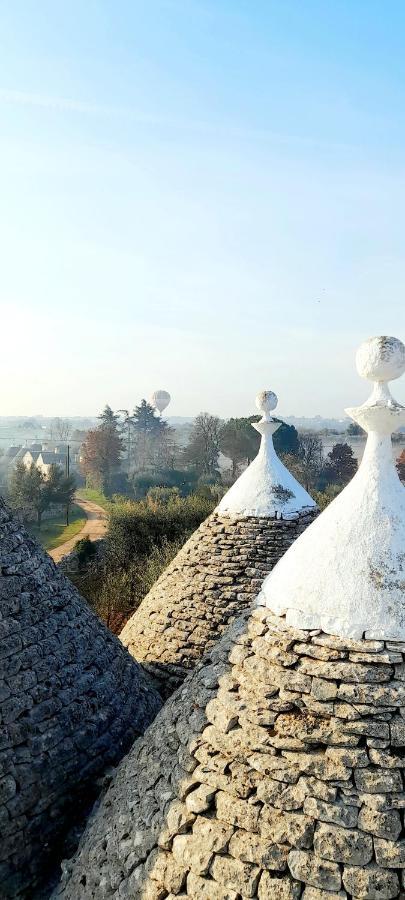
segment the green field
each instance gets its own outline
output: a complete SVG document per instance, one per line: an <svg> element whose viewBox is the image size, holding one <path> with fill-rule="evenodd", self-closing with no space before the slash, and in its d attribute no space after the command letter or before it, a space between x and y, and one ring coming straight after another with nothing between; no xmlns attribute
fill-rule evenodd
<svg viewBox="0 0 405 900"><path fill-rule="evenodd" d="M51 519L44 520L40 528L34 523L30 523L27 527L29 531L38 541L45 550L50 550L54 549L72 538L81 531L86 521L86 517L80 507L73 505L70 510L69 518L70 522L69 526L65 526L66 519L64 514Z"/></svg>
<svg viewBox="0 0 405 900"><path fill-rule="evenodd" d="M100 491L94 489L86 488L81 488L75 492L78 499L87 500L91 501L97 504L108 512L111 507L111 501Z"/></svg>

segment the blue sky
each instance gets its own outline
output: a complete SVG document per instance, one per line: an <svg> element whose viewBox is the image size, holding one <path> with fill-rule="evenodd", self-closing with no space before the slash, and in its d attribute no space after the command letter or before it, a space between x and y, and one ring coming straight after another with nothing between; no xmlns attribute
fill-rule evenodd
<svg viewBox="0 0 405 900"><path fill-rule="evenodd" d="M224 416L251 413L256 390L270 387L279 394L281 413L341 415L343 407L363 400L368 391L354 370L354 350L361 339L382 332L405 338L405 5L399 0L384 4L377 0L143 0L64 0L0 1L0 297L3 333L0 367L2 386L1 414L84 414L97 412L107 401L115 408L128 407L157 388L167 388L174 398L168 412L184 416L206 409ZM395 394L405 402L405 387L399 382Z"/></svg>

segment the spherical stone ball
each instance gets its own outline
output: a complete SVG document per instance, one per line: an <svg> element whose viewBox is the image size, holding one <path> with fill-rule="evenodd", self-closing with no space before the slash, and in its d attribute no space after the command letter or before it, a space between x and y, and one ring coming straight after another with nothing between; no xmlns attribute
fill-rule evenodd
<svg viewBox="0 0 405 900"><path fill-rule="evenodd" d="M385 382L399 378L405 371L405 345L398 339L391 336L377 336L368 339L361 344L356 355L356 364L357 370L361 377L374 381L381 381Z"/></svg>
<svg viewBox="0 0 405 900"><path fill-rule="evenodd" d="M277 395L273 392L264 390L257 394L256 399L256 406L260 412L265 413L263 414L269 413L275 409L277 405L278 401Z"/></svg>

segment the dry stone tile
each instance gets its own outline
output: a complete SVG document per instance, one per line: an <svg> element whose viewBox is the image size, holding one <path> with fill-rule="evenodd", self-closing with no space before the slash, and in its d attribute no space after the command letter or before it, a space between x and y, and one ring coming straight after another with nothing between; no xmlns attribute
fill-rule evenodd
<svg viewBox="0 0 405 900"><path fill-rule="evenodd" d="M371 704L377 707L400 707L405 705L405 683L398 681L392 681L386 685L366 684L341 684L338 690L338 698L350 703Z"/></svg>
<svg viewBox="0 0 405 900"><path fill-rule="evenodd" d="M333 892L327 891L317 888L310 886L306 886L301 896L301 900L346 900L347 896L346 891Z"/></svg>
<svg viewBox="0 0 405 900"><path fill-rule="evenodd" d="M405 868L405 841L393 841L376 838L374 840L374 845L376 860L379 867L392 869L401 869Z"/></svg>
<svg viewBox="0 0 405 900"><path fill-rule="evenodd" d="M387 751L373 748L369 748L368 755L371 763L382 768L403 768L404 763L403 758Z"/></svg>
<svg viewBox="0 0 405 900"><path fill-rule="evenodd" d="M216 805L217 815L220 820L226 823L231 824L248 831L256 832L258 828L260 809L245 801L237 799L225 792L218 792L216 796Z"/></svg>
<svg viewBox="0 0 405 900"><path fill-rule="evenodd" d="M393 747L405 747L405 721L397 720L393 720L390 725L390 730L391 740Z"/></svg>
<svg viewBox="0 0 405 900"><path fill-rule="evenodd" d="M298 882L293 880L289 877L277 877L265 871L261 876L258 888L258 896L259 900L298 900L301 894L301 886Z"/></svg>
<svg viewBox="0 0 405 900"><path fill-rule="evenodd" d="M243 894L244 897L254 897L261 871L259 867L250 864L228 856L222 856L216 855L211 866L211 874L217 882L228 889L235 890Z"/></svg>
<svg viewBox="0 0 405 900"><path fill-rule="evenodd" d="M192 813L199 813L203 812L209 808L215 796L215 789L207 785L200 784L198 788L187 795L185 799L186 809Z"/></svg>
<svg viewBox="0 0 405 900"><path fill-rule="evenodd" d="M172 854L156 849L150 855L145 866L145 870L149 875L151 879L158 882L168 891L178 894L185 882L187 871L184 867L176 861Z"/></svg>
<svg viewBox="0 0 405 900"><path fill-rule="evenodd" d="M174 838L172 845L172 853L175 860L178 864L198 875L205 875L209 870L210 865L213 858L213 851L208 849L204 842L190 835L179 835Z"/></svg>
<svg viewBox="0 0 405 900"><path fill-rule="evenodd" d="M401 774L398 770L388 769L370 769L372 768L364 769L354 769L354 778L357 789L367 793L380 793L401 792L403 789L403 784Z"/></svg>
<svg viewBox="0 0 405 900"><path fill-rule="evenodd" d="M391 671L387 666L369 665L362 663L357 664L347 661L340 661L326 662L313 659L309 659L301 658L297 668L298 671L316 677L338 681L352 683L365 683L386 682L390 680Z"/></svg>
<svg viewBox="0 0 405 900"><path fill-rule="evenodd" d="M322 634L313 638L313 643L316 645L329 647L340 650L351 652L364 652L365 646L367 646L367 653L380 652L384 650L384 642L376 640L369 640L366 642L362 640L357 640L346 638L342 638L332 635Z"/></svg>
<svg viewBox="0 0 405 900"><path fill-rule="evenodd" d="M193 825L193 834L209 851L220 852L225 851L232 836L234 829L223 824L211 818L199 816L195 821Z"/></svg>
<svg viewBox="0 0 405 900"><path fill-rule="evenodd" d="M187 879L187 897L191 900L239 900L240 896L238 892L224 887L216 883L211 879L201 878L190 872Z"/></svg>
<svg viewBox="0 0 405 900"><path fill-rule="evenodd" d="M320 858L312 852L300 850L291 850L289 854L288 861L289 868L292 875L296 880L312 886L332 891L339 891L342 885L341 872L339 865Z"/></svg>
<svg viewBox="0 0 405 900"><path fill-rule="evenodd" d="M358 813L356 808L337 803L327 803L313 797L307 797L304 802L303 808L304 814L310 816L319 821L339 825L345 828L355 828L357 824Z"/></svg>
<svg viewBox="0 0 405 900"><path fill-rule="evenodd" d="M371 864L365 867L345 866L343 872L343 884L350 895L361 900L392 900L399 896L399 880L396 872L392 872L379 868L375 864Z"/></svg>
<svg viewBox="0 0 405 900"><path fill-rule="evenodd" d="M399 836L402 829L400 813L396 810L379 811L365 805L360 811L358 821L358 827L362 830L378 837L389 839L395 841Z"/></svg>
<svg viewBox="0 0 405 900"><path fill-rule="evenodd" d="M286 812L268 807L264 807L260 816L260 830L264 837L273 843L280 844L289 844L294 847L304 848L311 847L314 833L314 821L311 817L298 813Z"/></svg>
<svg viewBox="0 0 405 900"><path fill-rule="evenodd" d="M372 859L373 853L373 843L370 835L354 830L320 822L316 828L314 838L314 849L317 855L324 859L339 862L344 862L355 865L365 865Z"/></svg>
<svg viewBox="0 0 405 900"><path fill-rule="evenodd" d="M289 849L288 845L280 845L272 844L267 841L263 841L257 834L252 834L238 829L233 835L229 843L229 855L245 862L255 863L263 868L275 871L284 871L286 868Z"/></svg>
<svg viewBox="0 0 405 900"><path fill-rule="evenodd" d="M334 700L337 694L338 686L335 682L326 680L322 678L318 674L313 677L311 690L311 694L317 701L323 701Z"/></svg>

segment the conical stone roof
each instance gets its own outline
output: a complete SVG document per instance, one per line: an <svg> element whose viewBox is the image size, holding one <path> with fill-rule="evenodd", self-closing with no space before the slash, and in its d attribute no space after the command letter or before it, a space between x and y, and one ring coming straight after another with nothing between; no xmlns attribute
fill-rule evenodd
<svg viewBox="0 0 405 900"><path fill-rule="evenodd" d="M57 862L63 837L81 809L89 806L97 791L96 778L118 761L151 721L161 705L159 698L141 669L93 613L68 580L58 570L51 559L14 519L4 502L0 499L0 898L35 897L35 883L46 877L49 866Z"/></svg>
<svg viewBox="0 0 405 900"><path fill-rule="evenodd" d="M405 642L351 638L292 626L268 608L258 606L237 620L167 703L144 737L138 740L122 764L88 827L74 860L65 863L63 879L55 895L59 900L88 900L99 897L138 900L310 900L328 900L332 897L383 900L404 897L405 845L404 835L405 669ZM380 523L382 536L388 525Z"/></svg>
<svg viewBox="0 0 405 900"><path fill-rule="evenodd" d="M157 679L162 694L167 697L179 684L224 630L255 597L263 580L281 556L317 513L316 504L280 461L274 449L272 436L280 424L272 419L271 412L278 402L274 392L262 391L255 400L264 417L253 426L262 436L258 455L222 499L218 507L195 532L161 576L123 629L120 639L134 657Z"/></svg>

